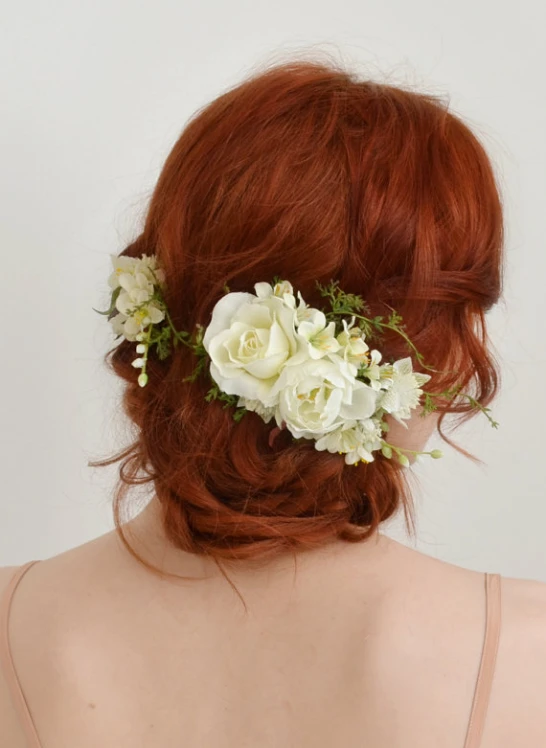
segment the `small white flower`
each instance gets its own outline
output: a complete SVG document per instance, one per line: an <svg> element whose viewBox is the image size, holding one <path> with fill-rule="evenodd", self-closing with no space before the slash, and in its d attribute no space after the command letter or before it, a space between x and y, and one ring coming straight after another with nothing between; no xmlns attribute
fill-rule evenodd
<svg viewBox="0 0 546 748"><path fill-rule="evenodd" d="M422 393L421 386L431 379L430 375L412 371L412 359L408 357L397 361L392 366L392 383L381 398L378 404L396 420L407 428L407 424L402 420L411 418L411 409L417 408Z"/></svg>
<svg viewBox="0 0 546 748"><path fill-rule="evenodd" d="M326 450L332 453L341 453L346 455L345 460L347 464L351 464L362 458L353 459L361 445L361 440L357 432L355 420L350 420L343 423L335 429L317 439L315 448L320 451Z"/></svg>
<svg viewBox="0 0 546 748"><path fill-rule="evenodd" d="M154 284L157 280L161 286L165 281L165 275L163 270L159 267L156 255L146 255L136 258L111 254L110 257L114 269L108 280L109 286L114 289L121 285L120 281L120 277L125 274L134 276L139 273L145 275L150 283Z"/></svg>
<svg viewBox="0 0 546 748"><path fill-rule="evenodd" d="M372 417L363 421L359 421L357 426L362 442L363 448L369 452L381 449L381 444L383 432L381 425L381 420L378 418Z"/></svg>
<svg viewBox="0 0 546 748"><path fill-rule="evenodd" d="M370 386L377 391L387 388L392 380L390 372L390 368L386 368L388 365L379 366L382 356L382 355L378 350L372 349L369 354L369 362L362 374L370 380Z"/></svg>
<svg viewBox="0 0 546 748"><path fill-rule="evenodd" d="M348 325L345 319L342 320L343 330L338 334L337 339L342 349L339 353L343 358L359 366L368 362L369 358L369 347L365 341L365 337L360 328L354 326L355 320L354 315Z"/></svg>
<svg viewBox="0 0 546 748"><path fill-rule="evenodd" d="M157 324L165 319L165 313L160 302L152 298L156 286L161 286L165 279L164 272L157 266L157 260L155 256L144 256L139 258L111 255L111 260L115 270L107 281L112 289L121 288L114 305L119 313L110 320L116 334L125 336L130 341L138 340L137 335L143 331L149 324Z"/></svg>
<svg viewBox="0 0 546 748"><path fill-rule="evenodd" d="M323 312L315 309L309 309L309 315L307 320L300 321L297 330L297 336L303 340L305 344L305 349L309 357L313 359L318 359L323 357L329 353L336 353L342 347L335 336L335 322L326 323L326 318Z"/></svg>
<svg viewBox="0 0 546 748"><path fill-rule="evenodd" d="M260 300L263 299L267 299L273 296L280 298L290 309L295 309L296 303L294 295L294 291L291 283L287 281L282 281L281 283L277 283L274 287L269 283L265 282L259 282L254 285L256 297Z"/></svg>
<svg viewBox="0 0 546 748"><path fill-rule="evenodd" d="M302 296L300 291L298 291L297 295L299 303L296 309L296 324L298 327L300 323L304 321L312 320L314 316L315 310L314 308L309 306L304 300Z"/></svg>
<svg viewBox="0 0 546 748"><path fill-rule="evenodd" d="M282 281L279 283L275 284L274 289L274 294L283 298L285 293L287 293L292 296L294 296L294 291L293 287L291 283L287 281Z"/></svg>
<svg viewBox="0 0 546 748"><path fill-rule="evenodd" d="M316 443L316 450L327 450L332 453L345 453L345 464L354 464L360 461L369 462L374 462L373 451L381 448L381 437L382 431L378 419L368 418L361 421L349 420L335 430L319 438Z"/></svg>
<svg viewBox="0 0 546 748"><path fill-rule="evenodd" d="M137 334L141 332L150 324L156 324L162 321L165 317L164 312L156 305L151 303L133 312L130 316L120 313L113 317L110 321L116 334L121 334L131 341L139 340Z"/></svg>
<svg viewBox="0 0 546 748"><path fill-rule="evenodd" d="M288 307L296 311L295 320L295 326L298 327L300 322L310 320L314 318L316 310L308 305L307 305L302 296L300 291L297 292L298 303L296 306L296 299L293 286L289 281L283 281L277 284L273 287L269 282L260 282L255 284L255 293L259 300L269 298L272 296L280 297Z"/></svg>

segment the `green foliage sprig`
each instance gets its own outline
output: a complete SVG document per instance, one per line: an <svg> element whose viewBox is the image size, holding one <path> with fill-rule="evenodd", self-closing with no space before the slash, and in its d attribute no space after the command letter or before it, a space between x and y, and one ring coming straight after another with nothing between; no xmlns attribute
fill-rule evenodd
<svg viewBox="0 0 546 748"><path fill-rule="evenodd" d="M491 409L484 406L468 393L461 392L463 386L457 385L441 393L431 393L423 390L423 409L421 415L425 416L437 410L437 406L433 399L438 398L442 398L450 400L454 398L458 395L465 397L475 409L480 410L487 418L493 428L499 428L499 423L490 416Z"/></svg>
<svg viewBox="0 0 546 748"><path fill-rule="evenodd" d="M392 312L386 319L384 315L372 317L370 308L360 295L346 293L339 288L339 281L331 280L329 284L325 286L316 281L316 285L323 297L327 298L332 309L325 313L327 321L335 321L336 325L341 323L339 317L349 315L359 320L358 325L367 339L384 340L383 330L392 330L402 337L423 368L436 372L435 368L426 364L423 356L409 338L402 323L402 318L392 307L386 305ZM365 315L358 313L365 311Z"/></svg>

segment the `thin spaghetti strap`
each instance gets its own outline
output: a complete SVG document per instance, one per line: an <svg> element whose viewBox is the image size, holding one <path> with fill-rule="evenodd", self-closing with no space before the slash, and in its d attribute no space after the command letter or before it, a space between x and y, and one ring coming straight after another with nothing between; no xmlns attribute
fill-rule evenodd
<svg viewBox="0 0 546 748"><path fill-rule="evenodd" d="M38 561L33 560L17 568L6 588L0 600L0 665L17 714L29 748L41 748L41 744L26 700L21 687L15 668L11 652L9 637L9 618L12 599L18 584L28 569Z"/></svg>
<svg viewBox="0 0 546 748"><path fill-rule="evenodd" d="M499 643L501 623L501 575L485 573L486 617L484 641L481 659L464 748L479 748L483 733L494 675Z"/></svg>

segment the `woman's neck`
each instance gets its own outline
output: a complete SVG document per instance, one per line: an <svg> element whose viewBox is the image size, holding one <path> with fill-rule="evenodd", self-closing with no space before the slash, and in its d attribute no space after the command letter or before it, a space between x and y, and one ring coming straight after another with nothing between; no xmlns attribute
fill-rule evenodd
<svg viewBox="0 0 546 748"><path fill-rule="evenodd" d="M391 558L395 548L400 545L386 536L376 531L367 539L358 544L336 539L319 547L297 551L294 558L294 552L286 551L272 559L262 560L233 560L221 559L222 566L236 583L242 582L251 586L265 579L291 577L295 568L295 556L298 574L304 573L306 569L324 565L328 567L358 550L358 558L368 566L376 563L381 564L386 562L387 551ZM123 525L123 531L131 545L145 561L165 572L200 577L221 577L222 573L212 557L191 553L178 549L169 541L163 525L162 509L159 501L155 496L140 514Z"/></svg>

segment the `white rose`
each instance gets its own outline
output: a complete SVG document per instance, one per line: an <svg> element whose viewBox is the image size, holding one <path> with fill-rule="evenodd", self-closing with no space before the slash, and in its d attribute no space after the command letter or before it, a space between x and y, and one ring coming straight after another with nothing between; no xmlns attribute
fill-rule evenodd
<svg viewBox="0 0 546 748"><path fill-rule="evenodd" d="M287 301L291 295L285 292L282 298L268 293L266 287L270 284L256 284L255 288L262 296L241 292L228 293L218 301L214 308L211 321L204 334L203 344L211 360L210 373L222 391L250 399L257 399L263 402L267 399L270 391L286 361L298 351L295 328L295 310Z"/></svg>
<svg viewBox="0 0 546 748"><path fill-rule="evenodd" d="M323 358L318 360L310 359L297 366L286 366L281 373L270 394L273 399L278 395L278 405L275 418L279 427L284 422L291 433L296 437L314 438L336 428L344 421L365 419L371 416L376 409L377 393L364 383L355 378L352 367L340 357L337 362Z"/></svg>

